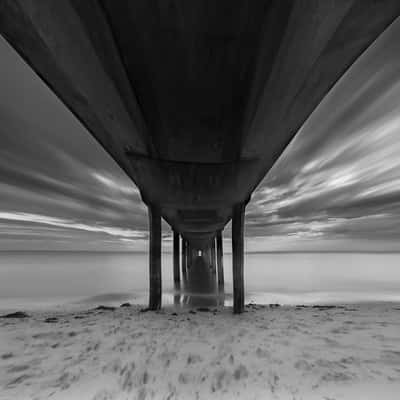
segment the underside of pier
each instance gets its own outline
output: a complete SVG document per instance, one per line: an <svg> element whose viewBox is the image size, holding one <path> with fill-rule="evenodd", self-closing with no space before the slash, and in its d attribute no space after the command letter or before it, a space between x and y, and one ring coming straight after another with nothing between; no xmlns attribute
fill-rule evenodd
<svg viewBox="0 0 400 400"><path fill-rule="evenodd" d="M161 305L161 218L168 222L174 231L174 278L176 287L183 281L198 279L190 268L197 268L196 252L201 251L201 257L218 287L223 288L222 230L232 218L234 312L242 312L244 305L243 259L244 212L251 194L305 121L336 82L360 55L400 13L400 2L396 0L289 0L136 0L130 1L98 0L0 0L0 32L41 77L137 185L149 209L150 223L150 309L158 309Z"/></svg>

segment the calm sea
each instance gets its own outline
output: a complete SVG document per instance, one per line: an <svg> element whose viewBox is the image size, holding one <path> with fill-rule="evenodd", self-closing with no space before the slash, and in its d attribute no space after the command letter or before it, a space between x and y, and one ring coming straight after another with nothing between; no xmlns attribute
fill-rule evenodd
<svg viewBox="0 0 400 400"><path fill-rule="evenodd" d="M0 309L6 310L18 308L29 309L61 305L81 305L110 303L117 304L123 301L130 301L144 305L147 300L148 274L148 258L147 254L129 253L46 252L0 252ZM400 301L400 254L330 253L260 253L245 255L246 302L293 304L334 303L389 301ZM164 303L171 303L173 298L172 281L172 254L164 254L162 263ZM231 263L231 254L226 254L224 260L227 298L228 302L232 284Z"/></svg>

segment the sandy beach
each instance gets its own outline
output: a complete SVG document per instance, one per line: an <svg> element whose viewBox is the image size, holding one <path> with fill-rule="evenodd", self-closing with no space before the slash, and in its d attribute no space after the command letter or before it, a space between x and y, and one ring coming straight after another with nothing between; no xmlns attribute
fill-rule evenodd
<svg viewBox="0 0 400 400"><path fill-rule="evenodd" d="M0 318L0 399L81 399L100 400L123 399L297 399L397 399L400 392L400 305L391 303L321 307L314 306L280 307L248 305L243 315L233 315L230 308L202 310L166 308L159 312L141 312L139 306L119 307L114 310L90 310L78 312L33 312L26 318Z"/></svg>

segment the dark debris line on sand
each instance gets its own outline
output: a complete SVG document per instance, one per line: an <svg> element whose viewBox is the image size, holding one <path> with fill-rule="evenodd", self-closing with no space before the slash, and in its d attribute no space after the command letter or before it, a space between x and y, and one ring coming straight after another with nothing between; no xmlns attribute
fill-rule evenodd
<svg viewBox="0 0 400 400"><path fill-rule="evenodd" d="M0 318L27 318L30 316L24 312L18 311L16 312L0 316Z"/></svg>
<svg viewBox="0 0 400 400"><path fill-rule="evenodd" d="M101 306L99 306L95 308L94 309L94 310L99 311L113 311L117 308L116 307L100 305Z"/></svg>
<svg viewBox="0 0 400 400"><path fill-rule="evenodd" d="M49 323L54 323L58 322L58 318L56 317L49 317L45 319L44 322Z"/></svg>

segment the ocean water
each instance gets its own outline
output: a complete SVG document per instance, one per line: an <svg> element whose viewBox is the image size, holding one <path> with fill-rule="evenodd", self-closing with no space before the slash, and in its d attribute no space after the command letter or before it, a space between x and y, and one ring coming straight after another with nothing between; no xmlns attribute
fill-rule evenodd
<svg viewBox="0 0 400 400"><path fill-rule="evenodd" d="M48 252L0 252L0 310L43 308L65 306L87 307L92 304L119 304L125 300L145 305L148 294L148 255L136 253ZM292 304L338 303L389 301L400 302L400 254L340 253L257 253L245 255L245 272L246 302ZM172 281L172 254L163 254L162 264L164 303L172 303L174 296ZM230 304L232 281L232 261L231 254L224 254L226 304Z"/></svg>

